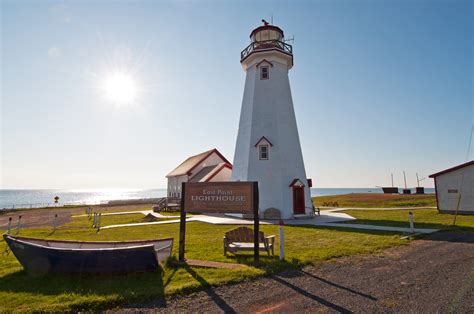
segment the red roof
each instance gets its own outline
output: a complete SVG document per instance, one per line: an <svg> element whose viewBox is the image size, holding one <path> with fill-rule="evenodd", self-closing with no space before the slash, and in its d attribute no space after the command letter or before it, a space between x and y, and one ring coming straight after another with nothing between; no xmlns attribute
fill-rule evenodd
<svg viewBox="0 0 474 314"><path fill-rule="evenodd" d="M474 165L474 160L467 162L454 167L450 168L447 169L436 173L429 176L430 178L434 178L440 175L442 175L459 169L472 165Z"/></svg>
<svg viewBox="0 0 474 314"><path fill-rule="evenodd" d="M277 31L281 33L282 37L284 37L283 29L282 31L279 27L271 25L266 25L258 27L251 32L250 37L252 37L255 33L260 31L269 29Z"/></svg>
<svg viewBox="0 0 474 314"><path fill-rule="evenodd" d="M205 167L200 171L189 179L189 182L208 182L224 168L232 169L232 165L228 163L224 162L218 164L210 166Z"/></svg>
<svg viewBox="0 0 474 314"><path fill-rule="evenodd" d="M213 149L208 151L192 156L187 159L167 175L166 176L166 177L170 177L184 175L189 175L194 168L196 167L214 152L226 163L230 164L230 163L217 149Z"/></svg>

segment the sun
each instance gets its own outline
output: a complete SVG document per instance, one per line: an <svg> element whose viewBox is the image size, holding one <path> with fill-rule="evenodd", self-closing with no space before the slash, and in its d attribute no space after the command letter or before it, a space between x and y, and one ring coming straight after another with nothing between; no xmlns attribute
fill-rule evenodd
<svg viewBox="0 0 474 314"><path fill-rule="evenodd" d="M118 104L126 104L130 103L134 101L137 95L137 88L135 83L132 77L125 73L118 72L110 75L106 77L103 87L105 94L106 98L111 101Z"/></svg>

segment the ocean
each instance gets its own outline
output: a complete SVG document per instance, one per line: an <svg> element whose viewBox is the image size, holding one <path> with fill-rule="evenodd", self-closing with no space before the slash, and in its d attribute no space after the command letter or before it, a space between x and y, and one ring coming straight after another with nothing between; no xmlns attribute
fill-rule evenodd
<svg viewBox="0 0 474 314"><path fill-rule="evenodd" d="M59 199L58 205L91 205L103 203L113 200L153 198L158 198L166 196L166 189L29 189L0 189L0 209L23 208L45 207L54 205L54 198L58 195ZM337 195L353 193L383 193L381 189L377 188L311 188L312 196L318 196ZM434 188L425 188L425 193L434 193Z"/></svg>

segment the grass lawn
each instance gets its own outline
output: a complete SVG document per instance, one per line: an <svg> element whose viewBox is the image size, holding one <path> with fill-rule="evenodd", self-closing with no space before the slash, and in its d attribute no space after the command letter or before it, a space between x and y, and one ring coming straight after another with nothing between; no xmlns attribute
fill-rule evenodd
<svg viewBox="0 0 474 314"><path fill-rule="evenodd" d="M101 217L101 226L104 227L104 226L122 224L135 223L154 222L176 220L180 217L172 216L166 216L166 218L156 218L150 219L146 218L144 214L123 214L121 215L106 215ZM76 222L80 225L84 222ZM90 221L90 225L92 225L92 218ZM191 217L188 214L187 217Z"/></svg>
<svg viewBox="0 0 474 314"><path fill-rule="evenodd" d="M445 230L469 232L474 233L474 215L458 215L456 221L456 226L453 226L454 215L450 214L440 214L436 209L416 209L411 211L413 212L415 225L416 228L432 228ZM349 210L344 212L358 219L346 223L357 224L363 224L389 226L405 227L409 227L408 216L409 210Z"/></svg>
<svg viewBox="0 0 474 314"><path fill-rule="evenodd" d="M135 214L131 214L111 215L102 215L100 219L100 223L101 227L112 225L130 223L140 223L147 222L144 215L140 213ZM80 230L81 229L88 229L92 227L93 220L93 216L89 219L82 217L75 217L71 218L71 222L68 223L67 228ZM155 221L164 220L168 220L166 219L158 219Z"/></svg>
<svg viewBox="0 0 474 314"><path fill-rule="evenodd" d="M166 221L179 219L179 216L173 215L163 215L167 218L156 218L152 220L148 220L144 215L140 213L132 214L108 215L102 215L100 223L101 227L112 225L123 224L136 223L140 223L154 221ZM87 223L85 223L83 217L81 221L78 217L73 217L73 222L69 224L69 227L76 226L79 228L84 227L88 227ZM92 226L93 216L89 220L89 225ZM187 214L187 217L191 217L192 215Z"/></svg>
<svg viewBox="0 0 474 314"><path fill-rule="evenodd" d="M154 299L162 296L189 292L203 287L240 281L277 272L290 267L298 267L308 264L317 264L322 261L337 257L376 252L387 247L405 244L399 234L373 231L301 226L285 226L286 246L286 262L280 262L277 256L273 257L262 256L260 268L236 269L211 269L192 267L165 266L160 272L153 273L105 276L93 275L84 276L74 275L50 275L43 277L33 277L27 274L12 254L0 257L0 312L17 311L92 311L113 308ZM95 241L148 239L170 237L176 239L172 254L177 256L179 224L152 225L140 227L105 229L97 233L91 226L91 221L85 217L74 219L69 223L60 227L55 233L51 235L51 228L26 229L21 231L20 235L56 239L67 239ZM227 262L237 262L251 265L253 259L250 254L227 258L223 256L222 237L225 232L235 227L228 225L220 226L191 221L187 224L186 243L186 258ZM115 224L118 219L122 223L132 222L140 218L134 214L107 217L109 223ZM278 226L261 225L261 229L266 235L278 234ZM7 245L1 240L0 251ZM278 255L278 239L275 253Z"/></svg>
<svg viewBox="0 0 474 314"><path fill-rule="evenodd" d="M136 213L138 214L133 214L111 215L102 215L101 218L101 222L100 220L101 226L103 226L120 224L129 223L137 223L146 222L145 217L146 216L140 213ZM79 220L78 222L77 220L77 225L80 226L84 225L83 220ZM92 217L89 221L91 226L93 220ZM75 220L78 218L74 218Z"/></svg>
<svg viewBox="0 0 474 314"><path fill-rule="evenodd" d="M416 195L390 194L362 193L351 193L351 194L328 196L318 196L312 198L315 206L323 206L323 203L332 203L337 202L339 207L370 208L386 208L409 207L436 207L436 197L434 194Z"/></svg>

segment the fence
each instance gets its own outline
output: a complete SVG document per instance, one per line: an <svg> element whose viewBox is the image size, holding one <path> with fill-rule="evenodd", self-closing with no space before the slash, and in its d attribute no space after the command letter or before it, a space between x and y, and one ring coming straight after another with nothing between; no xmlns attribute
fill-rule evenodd
<svg viewBox="0 0 474 314"><path fill-rule="evenodd" d="M89 204L80 204L76 203L72 204L64 203L66 204L56 203L28 203L26 204L16 204L4 205L0 207L0 211L3 210L27 209L36 208L49 208L54 207L54 208L58 207L73 206L84 206Z"/></svg>
<svg viewBox="0 0 474 314"><path fill-rule="evenodd" d="M0 205L0 211L5 210L25 209L40 208L50 208L76 206L107 205L105 206L123 205L127 205L157 203L164 198L140 198L138 199L132 199L110 200L105 200L98 203L75 202L63 203L53 203L55 202L47 203L32 203L18 204Z"/></svg>

